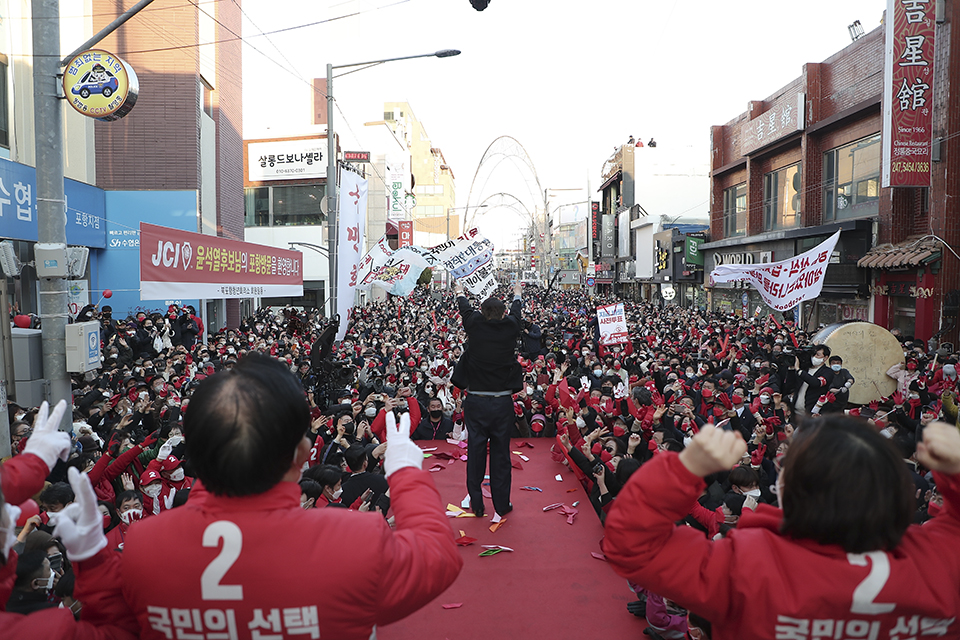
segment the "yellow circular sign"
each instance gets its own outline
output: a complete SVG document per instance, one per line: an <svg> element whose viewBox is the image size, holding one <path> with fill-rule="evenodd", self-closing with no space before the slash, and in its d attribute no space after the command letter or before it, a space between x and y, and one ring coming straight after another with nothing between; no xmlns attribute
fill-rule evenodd
<svg viewBox="0 0 960 640"><path fill-rule="evenodd" d="M136 101L138 93L138 79L132 68L124 61L109 52L94 49L85 51L74 57L64 70L63 79L64 94L72 107L83 115L106 121L116 120L129 113Z"/></svg>

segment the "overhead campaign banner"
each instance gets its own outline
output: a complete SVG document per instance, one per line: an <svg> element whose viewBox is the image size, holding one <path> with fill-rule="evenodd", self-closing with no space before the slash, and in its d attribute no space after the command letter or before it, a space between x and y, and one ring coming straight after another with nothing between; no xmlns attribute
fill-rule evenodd
<svg viewBox="0 0 960 640"><path fill-rule="evenodd" d="M617 304L597 307L597 314L600 333L600 343L605 346L617 344L621 344L629 340L629 335L626 322L624 306L621 302Z"/></svg>
<svg viewBox="0 0 960 640"><path fill-rule="evenodd" d="M829 261L840 235L839 230L826 240L812 249L792 258L774 263L747 265L722 265L715 268L710 275L710 284L728 282L738 280L747 280L755 287L766 304L778 311L785 311L794 308L800 301L814 298L820 295Z"/></svg>
<svg viewBox="0 0 960 640"><path fill-rule="evenodd" d="M140 298L144 300L193 298L210 299L288 296L303 296L303 266L300 252L287 250L164 227L140 222Z"/></svg>
<svg viewBox="0 0 960 640"><path fill-rule="evenodd" d="M882 187L930 186L934 85L935 3L924 0L888 0L886 19L884 73Z"/></svg>
<svg viewBox="0 0 960 640"><path fill-rule="evenodd" d="M350 314L353 308L358 281L359 265L365 240L365 222L367 205L368 181L352 171L340 170L339 211L337 287L338 292L336 313L342 318L336 340L341 341L346 332Z"/></svg>
<svg viewBox="0 0 960 640"><path fill-rule="evenodd" d="M360 262L361 279L357 287L367 290L372 286L377 286L394 295L406 296L415 288L417 279L425 268L442 266L470 292L482 298L488 297L496 289L495 272L493 261L494 245L474 228L463 235L440 245L430 247L408 246L391 252L384 236Z"/></svg>

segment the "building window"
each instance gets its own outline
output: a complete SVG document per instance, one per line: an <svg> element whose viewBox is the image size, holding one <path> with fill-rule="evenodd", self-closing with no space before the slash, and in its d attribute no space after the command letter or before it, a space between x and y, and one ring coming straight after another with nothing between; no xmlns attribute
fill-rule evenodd
<svg viewBox="0 0 960 640"><path fill-rule="evenodd" d="M879 133L874 135L826 152L824 156L823 169L824 190L823 203L823 220L828 221L865 217L878 215L881 165L881 137Z"/></svg>
<svg viewBox="0 0 960 640"><path fill-rule="evenodd" d="M443 184L434 184L432 185L420 185L415 187L415 191L416 195L443 195Z"/></svg>
<svg viewBox="0 0 960 640"><path fill-rule="evenodd" d="M269 187L260 187L256 188L245 188L245 226L250 227L261 227L270 226L270 216Z"/></svg>
<svg viewBox="0 0 960 640"><path fill-rule="evenodd" d="M327 220L320 207L325 193L324 185L292 185L284 186L245 188L245 225L249 227L276 226L312 226L321 225Z"/></svg>
<svg viewBox="0 0 960 640"><path fill-rule="evenodd" d="M733 187L724 190L723 195L723 205L724 237L731 237L744 235L746 231L746 210L747 190L746 183L742 183Z"/></svg>
<svg viewBox="0 0 960 640"><path fill-rule="evenodd" d="M797 163L764 175L764 230L773 230L791 228L799 226L800 200L801 163Z"/></svg>

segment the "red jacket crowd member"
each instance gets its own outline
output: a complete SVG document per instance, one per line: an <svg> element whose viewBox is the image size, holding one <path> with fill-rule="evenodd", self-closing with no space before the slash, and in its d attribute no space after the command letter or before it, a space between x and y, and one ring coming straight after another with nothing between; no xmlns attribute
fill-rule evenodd
<svg viewBox="0 0 960 640"><path fill-rule="evenodd" d="M186 505L144 520L127 533L123 554L113 554L124 596L144 640L156 640L195 634L228 638L302 637L368 640L374 627L406 617L441 593L454 581L462 565L440 497L428 472L421 470L423 452L409 439L409 417L386 416L388 447L384 462L397 529L393 532L380 514L335 509L300 509L299 471L309 455L311 443L306 437L311 415L298 381L280 362L250 353L233 368L205 380L194 394L185 419L186 453L198 478ZM157 572L157 548L177 548L177 565Z"/></svg>
<svg viewBox="0 0 960 640"><path fill-rule="evenodd" d="M935 422L927 426L917 452L922 465L932 470L945 504L940 516L922 526L910 524L915 507L914 488L899 451L867 423L838 414L817 420L796 433L778 480L781 510L761 504L754 514L744 513L736 529L720 541L710 541L699 531L673 523L684 518L705 487L703 477L733 467L747 448L739 434L704 426L679 455L665 451L637 471L619 495L606 521L603 551L617 573L654 592L683 605L712 622L714 639L774 639L959 637L960 633L960 547L960 433L955 426Z"/></svg>
<svg viewBox="0 0 960 640"><path fill-rule="evenodd" d="M57 429L67 406L62 400L49 414L47 402L42 403L34 424L34 429L23 454L0 465L0 474L3 489L0 493L0 583L7 574L15 574L18 556L11 549L15 537L14 532L20 511L17 506L6 503L5 492L19 502L39 490L57 460L66 458L71 446L69 435ZM0 638L48 638L53 640L134 640L133 628L122 629L111 623L112 619L123 612L123 607L117 608L116 603L122 603L118 589L102 589L99 595L84 596L84 622L78 622L69 608L52 608L25 615L0 611ZM68 557L75 562L76 582L75 593L79 599L91 582L102 580L104 568L100 566L102 557L109 553L100 547L79 549L68 534L64 539ZM96 498L88 481L89 493L82 498L91 498L96 511ZM95 527L101 527L102 519L97 511ZM9 590L2 595L2 601L6 602ZM73 478L78 477L77 470L71 469ZM56 523L57 514L52 514L51 521Z"/></svg>

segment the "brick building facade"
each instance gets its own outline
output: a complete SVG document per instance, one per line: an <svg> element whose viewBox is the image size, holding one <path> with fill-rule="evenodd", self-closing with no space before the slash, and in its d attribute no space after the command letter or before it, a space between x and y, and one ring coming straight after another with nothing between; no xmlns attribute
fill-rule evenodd
<svg viewBox="0 0 960 640"><path fill-rule="evenodd" d="M244 213L242 119L241 9L238 2L181 3L174 0L156 0L97 46L122 56L137 72L140 84L139 100L130 115L120 121L95 124L97 185L110 191L197 191L197 231L239 240L244 239ZM240 300L212 301L207 310L211 328L238 325L241 318ZM93 0L94 32L134 5L135 0Z"/></svg>
<svg viewBox="0 0 960 640"><path fill-rule="evenodd" d="M718 264L780 261L808 250L840 228L842 233L827 273L822 295L801 305L803 327L809 329L843 320L869 320L919 339L957 342L955 293L960 287L960 261L945 245L960 247L960 221L956 205L960 189L960 130L960 92L947 92L950 78L960 78L960 30L951 30L951 19L959 17L957 3L946 3L945 21L936 25L936 55L932 101L934 153L930 188L881 188L882 108L884 73L884 27L875 29L821 63L805 64L800 76L765 100L748 102L748 110L726 124L711 128L711 171L710 242L701 246L708 272ZM709 307L739 313L768 312L756 292L738 282L710 287Z"/></svg>

